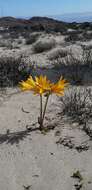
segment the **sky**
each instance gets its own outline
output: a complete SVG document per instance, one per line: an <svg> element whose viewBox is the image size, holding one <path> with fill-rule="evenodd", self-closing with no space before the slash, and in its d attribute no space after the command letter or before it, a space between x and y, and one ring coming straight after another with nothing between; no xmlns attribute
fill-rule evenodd
<svg viewBox="0 0 92 190"><path fill-rule="evenodd" d="M0 0L0 17L2 16L6 16L23 17L40 16L60 15L67 13L71 13L88 12L92 12L92 0Z"/></svg>

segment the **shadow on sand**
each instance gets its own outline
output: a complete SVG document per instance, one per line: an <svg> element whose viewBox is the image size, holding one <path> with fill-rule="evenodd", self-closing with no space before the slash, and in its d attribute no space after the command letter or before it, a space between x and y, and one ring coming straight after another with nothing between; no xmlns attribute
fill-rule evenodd
<svg viewBox="0 0 92 190"><path fill-rule="evenodd" d="M10 132L8 129L6 134L0 134L0 144L6 143L7 144L12 144L10 145L17 144L18 145L20 141L22 141L26 138L31 135L31 132L39 130L38 126L37 128L30 128L22 131L16 132Z"/></svg>

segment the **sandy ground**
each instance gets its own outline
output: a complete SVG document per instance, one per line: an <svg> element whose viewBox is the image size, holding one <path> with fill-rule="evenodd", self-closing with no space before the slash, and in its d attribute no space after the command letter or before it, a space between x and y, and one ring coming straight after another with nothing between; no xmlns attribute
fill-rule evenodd
<svg viewBox="0 0 92 190"><path fill-rule="evenodd" d="M57 97L52 96L49 102L47 113L47 117L49 124L54 123L54 125L57 120L58 126L53 130L49 131L46 135L42 134L38 129L36 131L37 125L32 126L32 124L36 122L39 114L39 97L36 97L29 93L18 92L15 88L13 91L9 91L7 96L5 95L1 98L0 115L0 176L0 190L21 190L25 189L34 190L76 190L78 185L83 184L81 190L92 190L92 143L89 138L79 127L74 126L78 124L72 124L66 123L63 118L58 123L57 113L59 112L59 102ZM82 182L78 182L80 181L71 177L76 170L79 170L83 178ZM86 151L77 151L76 147L77 147L84 143L89 147ZM32 127L36 130L31 131L31 132L26 129L26 126ZM63 144L56 143L61 137L63 140ZM59 131L58 135L55 134Z"/></svg>

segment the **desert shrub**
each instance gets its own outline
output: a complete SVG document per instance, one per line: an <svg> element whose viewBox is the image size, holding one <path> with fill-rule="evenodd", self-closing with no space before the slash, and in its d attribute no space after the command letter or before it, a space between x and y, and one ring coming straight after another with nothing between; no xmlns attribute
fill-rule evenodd
<svg viewBox="0 0 92 190"><path fill-rule="evenodd" d="M66 42L73 42L81 40L80 39L79 34L73 33L69 34L65 39Z"/></svg>
<svg viewBox="0 0 92 190"><path fill-rule="evenodd" d="M22 35L22 32L19 32L15 30L9 30L9 33L10 37L12 40L17 39Z"/></svg>
<svg viewBox="0 0 92 190"><path fill-rule="evenodd" d="M23 40L22 42L22 39L19 39L18 42L18 44L22 44Z"/></svg>
<svg viewBox="0 0 92 190"><path fill-rule="evenodd" d="M11 39L0 39L0 47L5 47L9 49L13 49L13 43Z"/></svg>
<svg viewBox="0 0 92 190"><path fill-rule="evenodd" d="M19 48L18 45L19 44L23 43L22 42L22 40L18 39L14 39L10 38L6 39L7 38L4 38L0 39L0 47L6 47L6 48L11 50L17 48Z"/></svg>
<svg viewBox="0 0 92 190"><path fill-rule="evenodd" d="M83 72L84 66L81 65L80 61L73 57L69 55L69 56L63 59L59 58L53 61L53 68L61 73L61 75L63 75L71 84L75 84L79 85L77 84L82 84L83 77L84 73Z"/></svg>
<svg viewBox="0 0 92 190"><path fill-rule="evenodd" d="M63 59L59 58L55 60L53 60L53 68L61 73L61 75L62 75L73 84L82 85L84 84L84 81L88 83L90 83L91 82L91 78L89 78L90 80L88 80L90 81L84 80L85 76L87 76L89 72L91 74L88 76L91 76L92 68L92 52L89 50L85 50L87 49L83 50L83 53L81 58L79 59L73 56L73 55L70 51L70 54L64 58Z"/></svg>
<svg viewBox="0 0 92 190"><path fill-rule="evenodd" d="M60 97L60 101L61 101L63 106L62 113L62 114L67 116L71 118L72 120L81 124L82 124L86 122L91 118L92 118L92 90L89 88L82 88L76 87L78 88L72 88L66 92L65 96L61 98Z"/></svg>
<svg viewBox="0 0 92 190"><path fill-rule="evenodd" d="M35 53L41 53L45 51L47 51L55 47L55 40L53 39L48 39L46 40L41 40L37 42L36 43L33 48L33 49Z"/></svg>
<svg viewBox="0 0 92 190"><path fill-rule="evenodd" d="M65 64L66 68L66 72L65 75L67 76L68 80L72 82L74 84L82 84L83 80L83 76L85 71L85 66L81 61L77 59L71 54L70 53L69 57L66 58L66 63Z"/></svg>
<svg viewBox="0 0 92 190"><path fill-rule="evenodd" d="M20 80L22 80L26 79L29 75L30 69L33 67L31 66L30 66L31 68L28 69L26 64L22 62L22 58L21 56L17 58L9 57L1 57L0 60L0 87L14 86L17 85Z"/></svg>
<svg viewBox="0 0 92 190"><path fill-rule="evenodd" d="M30 37L27 37L26 41L26 45L30 45L36 42L39 36L39 34L35 33L32 34L28 36Z"/></svg>
<svg viewBox="0 0 92 190"><path fill-rule="evenodd" d="M84 32L83 35L84 40L88 41L91 40L92 40L92 33Z"/></svg>
<svg viewBox="0 0 92 190"><path fill-rule="evenodd" d="M63 49L59 48L58 49L54 49L49 55L48 57L50 60L54 60L60 58L68 56L67 55L67 51Z"/></svg>
<svg viewBox="0 0 92 190"><path fill-rule="evenodd" d="M84 45L81 44L81 46L83 50L84 54L85 52L85 51L89 53L90 53L91 56L92 44Z"/></svg>
<svg viewBox="0 0 92 190"><path fill-rule="evenodd" d="M87 65L88 67L92 66L92 46L91 45L87 46L89 45L85 46L82 46L83 51L82 56L82 60L86 66Z"/></svg>

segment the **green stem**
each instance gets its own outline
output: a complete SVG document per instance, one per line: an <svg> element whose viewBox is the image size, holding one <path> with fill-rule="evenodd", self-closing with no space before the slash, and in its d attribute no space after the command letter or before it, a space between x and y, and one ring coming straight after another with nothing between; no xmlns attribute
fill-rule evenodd
<svg viewBox="0 0 92 190"><path fill-rule="evenodd" d="M43 123L46 111L48 101L49 97L49 95L47 95L47 96L44 108L42 119L42 126L43 124Z"/></svg>
<svg viewBox="0 0 92 190"><path fill-rule="evenodd" d="M43 126L42 125L42 119L43 121L42 116L42 95L40 95L40 129L41 131Z"/></svg>

